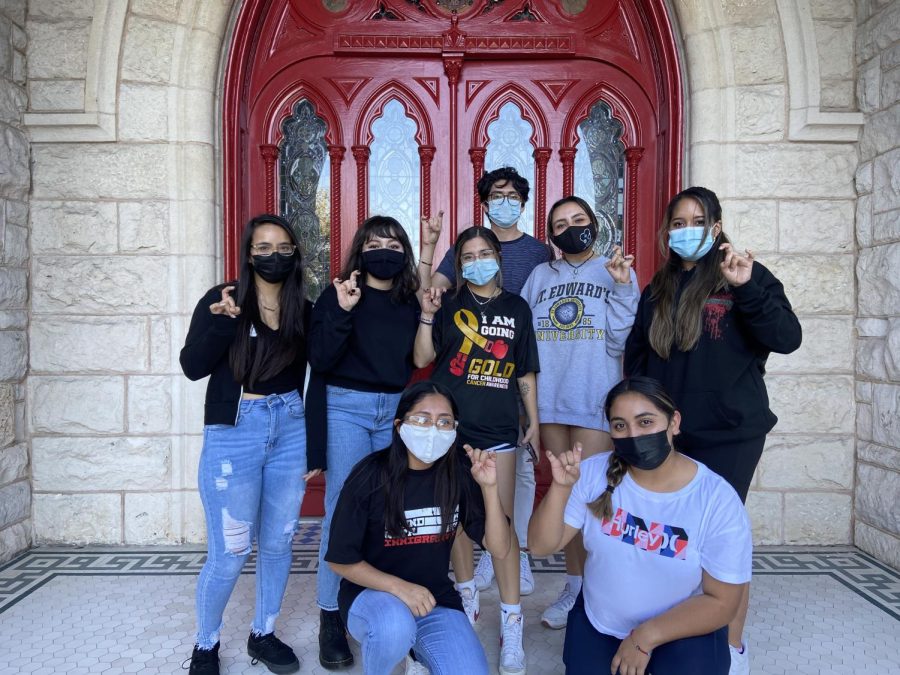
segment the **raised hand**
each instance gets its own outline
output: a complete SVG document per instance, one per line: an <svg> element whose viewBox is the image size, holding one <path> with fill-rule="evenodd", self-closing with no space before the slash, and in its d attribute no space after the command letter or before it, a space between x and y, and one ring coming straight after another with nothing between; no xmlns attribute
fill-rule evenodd
<svg viewBox="0 0 900 675"><path fill-rule="evenodd" d="M446 289L435 287L424 289L421 295L420 304L422 315L426 318L432 317L441 308L441 297Z"/></svg>
<svg viewBox="0 0 900 675"><path fill-rule="evenodd" d="M616 283L624 284L631 283L631 278L630 273L634 263L634 255L623 256L621 246L614 247L612 256L605 266L610 275Z"/></svg>
<svg viewBox="0 0 900 675"><path fill-rule="evenodd" d="M495 453L478 449L474 449L471 445L465 444L464 449L472 463L471 473L474 480L482 487L489 487L497 484L496 460Z"/></svg>
<svg viewBox="0 0 900 675"><path fill-rule="evenodd" d="M553 482L563 487L572 487L580 476L580 465L582 453L582 445L576 442L572 450L561 453L558 457L548 450L546 453L551 465L551 470Z"/></svg>
<svg viewBox="0 0 900 675"><path fill-rule="evenodd" d="M219 315L225 315L235 319L241 312L241 308L237 306L231 294L234 290L234 286L227 286L222 289L221 301L211 304L209 309L212 314Z"/></svg>
<svg viewBox="0 0 900 675"><path fill-rule="evenodd" d="M723 260L720 264L720 268L728 284L734 287L741 286L750 280L753 263L753 254L748 250L746 250L746 256L743 256L733 250L732 244L724 243L719 248L726 253Z"/></svg>
<svg viewBox="0 0 900 675"><path fill-rule="evenodd" d="M430 591L426 587L400 580L393 594L403 601L416 617L424 617L435 607L436 602Z"/></svg>
<svg viewBox="0 0 900 675"><path fill-rule="evenodd" d="M433 246L438 242L442 229L443 211L439 211L436 216L426 217L421 217L421 244L427 246Z"/></svg>
<svg viewBox="0 0 900 675"><path fill-rule="evenodd" d="M360 300L361 292L357 285L357 278L361 272L354 270L351 274L349 279L343 281L339 278L333 279L333 284L336 290L338 302L341 308L347 311L352 310Z"/></svg>

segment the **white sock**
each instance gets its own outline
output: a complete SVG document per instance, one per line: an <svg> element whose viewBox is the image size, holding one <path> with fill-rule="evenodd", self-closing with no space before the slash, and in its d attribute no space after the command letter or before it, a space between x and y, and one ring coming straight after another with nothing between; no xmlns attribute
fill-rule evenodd
<svg viewBox="0 0 900 675"><path fill-rule="evenodd" d="M567 583L572 594L572 595L577 596L582 589L582 585L583 577L580 575L571 575L567 574L566 577Z"/></svg>
<svg viewBox="0 0 900 675"><path fill-rule="evenodd" d="M455 588L459 591L466 589L470 590L473 596L477 591L475 583L474 578L468 581L455 584Z"/></svg>
<svg viewBox="0 0 900 675"><path fill-rule="evenodd" d="M505 623L510 614L522 614L521 604L507 604L502 602L500 603L501 617L501 623Z"/></svg>

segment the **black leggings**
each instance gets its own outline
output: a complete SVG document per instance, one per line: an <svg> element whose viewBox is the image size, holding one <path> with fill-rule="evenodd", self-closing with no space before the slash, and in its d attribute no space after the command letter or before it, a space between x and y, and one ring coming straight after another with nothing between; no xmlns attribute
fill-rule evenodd
<svg viewBox="0 0 900 675"><path fill-rule="evenodd" d="M754 473L762 454L766 436L760 436L752 439L725 444L720 444L710 448L678 448L680 452L704 464L710 469L725 479L735 490L743 502L745 502Z"/></svg>
<svg viewBox="0 0 900 675"><path fill-rule="evenodd" d="M710 634L676 640L662 645L653 650L646 672L655 675L728 675L731 661L727 638L727 625ZM620 639L601 633L594 628L585 613L583 596L580 592L573 608L569 613L563 652L563 660L566 666L566 675L604 675L610 672L611 663L621 643Z"/></svg>

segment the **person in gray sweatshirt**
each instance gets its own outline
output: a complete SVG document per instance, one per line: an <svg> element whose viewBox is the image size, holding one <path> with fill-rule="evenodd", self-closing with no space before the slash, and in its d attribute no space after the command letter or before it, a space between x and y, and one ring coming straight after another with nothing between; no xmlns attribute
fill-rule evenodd
<svg viewBox="0 0 900 675"><path fill-rule="evenodd" d="M635 317L640 293L632 267L635 258L615 248L611 259L596 254L593 247L598 231L598 221L591 207L581 198L570 196L557 201L549 211L547 230L551 240L561 252L561 259L537 265L525 283L520 294L531 307L541 367L537 382L541 445L557 456L571 449L577 441L582 444L584 458L611 449L608 421L602 411L607 392L622 378L622 353ZM567 617L581 588L584 549L579 536L565 547L567 582L558 599L542 614L542 623L549 628L560 629L566 626Z"/></svg>

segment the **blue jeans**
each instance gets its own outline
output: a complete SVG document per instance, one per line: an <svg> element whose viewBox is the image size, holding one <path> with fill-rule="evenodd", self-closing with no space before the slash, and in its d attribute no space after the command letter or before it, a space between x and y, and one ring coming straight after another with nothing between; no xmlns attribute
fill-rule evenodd
<svg viewBox="0 0 900 675"><path fill-rule="evenodd" d="M709 634L678 639L661 645L653 649L646 671L655 675L728 675L730 666L730 655L727 638L729 629L725 626ZM617 652L622 641L616 637L601 633L590 623L585 611L583 594L579 593L574 606L569 613L563 650L563 661L566 666L566 675L592 675L609 672L612 660Z"/></svg>
<svg viewBox="0 0 900 675"><path fill-rule="evenodd" d="M365 675L387 675L405 657L411 648L415 650L417 660L427 666L433 675L488 675L487 661L482 645L464 613L458 610L437 606L426 617L415 617L409 608L397 597L389 593L366 589L355 599L348 612L348 631L362 646L363 668Z"/></svg>
<svg viewBox="0 0 900 675"><path fill-rule="evenodd" d="M325 513L323 518L317 577L317 604L322 609L333 611L338 609L337 599L340 579L325 561L330 535L331 519L344 483L355 465L370 454L387 447L391 441L393 423L401 394L363 392L329 385L327 389L327 470L325 474Z"/></svg>
<svg viewBox="0 0 900 675"><path fill-rule="evenodd" d="M316 574L316 602L321 609L332 611L337 610L337 594L341 579L325 561L325 555L328 551L328 542L331 538L331 518L344 485L354 466L374 452L382 450L391 444L391 433L401 394L382 394L328 385L327 390L328 416L328 445L325 450L329 468L325 473L325 516L322 520L322 542L319 546L319 568Z"/></svg>
<svg viewBox="0 0 900 675"><path fill-rule="evenodd" d="M196 645L209 650L218 642L225 607L256 539L258 543L255 613L251 629L254 634L270 634L280 611L291 565L293 537L305 488L303 477L307 466L304 409L300 395L295 392L239 402L237 425L209 425L204 428L204 443L199 465L198 484L206 518L209 554L198 578L196 601L198 628Z"/></svg>

